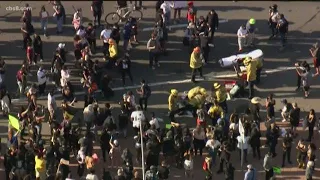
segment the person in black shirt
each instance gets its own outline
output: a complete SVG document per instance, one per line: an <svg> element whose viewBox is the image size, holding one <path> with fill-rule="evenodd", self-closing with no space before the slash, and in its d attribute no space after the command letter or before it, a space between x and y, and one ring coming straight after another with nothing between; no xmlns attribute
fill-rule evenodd
<svg viewBox="0 0 320 180"><path fill-rule="evenodd" d="M120 34L119 26L120 25L116 24L112 27L112 31L110 37L111 39L115 40L117 45L119 45L120 37L121 37Z"/></svg>
<svg viewBox="0 0 320 180"><path fill-rule="evenodd" d="M219 25L219 21L218 14L214 11L216 10L211 10L208 14L206 18L206 21L208 25L210 34L210 42L213 46L214 34L217 29L218 29Z"/></svg>
<svg viewBox="0 0 320 180"><path fill-rule="evenodd" d="M208 32L206 31L204 32L202 32L199 34L200 44L202 54L205 61L206 64L208 62L209 52L210 50L208 42L209 42L208 36Z"/></svg>
<svg viewBox="0 0 320 180"><path fill-rule="evenodd" d="M291 159L291 149L293 140L290 132L288 131L287 131L284 138L283 137L282 147L283 151L282 162L282 167L285 167L285 159L287 156L287 160L289 164L292 164Z"/></svg>
<svg viewBox="0 0 320 180"><path fill-rule="evenodd" d="M92 23L89 23L88 26L85 31L86 31L86 38L90 46L92 54L93 53L94 53L96 49L96 35L95 28L94 28Z"/></svg>
<svg viewBox="0 0 320 180"><path fill-rule="evenodd" d="M169 175L170 171L168 167L169 166L167 166L165 161L162 161L161 166L158 167L158 175L160 180L165 180L169 179Z"/></svg>
<svg viewBox="0 0 320 180"><path fill-rule="evenodd" d="M21 29L23 37L23 49L26 49L27 45L28 42L32 42L32 38L31 40L30 36L32 34L31 29L32 31L33 27L30 22L25 18L23 18L23 23ZM30 27L32 26L32 28Z"/></svg>
<svg viewBox="0 0 320 180"><path fill-rule="evenodd" d="M261 133L256 124L252 124L252 129L250 135L250 144L252 148L253 156L255 158L257 154L258 156L259 161L261 157L260 149L260 145L261 143L260 141Z"/></svg>
<svg viewBox="0 0 320 180"><path fill-rule="evenodd" d="M131 61L129 57L129 54L127 53L126 52L125 56L116 63L116 66L118 66L120 71L123 85L125 86L125 79L126 74L128 75L131 82L133 85L133 77L131 73Z"/></svg>
<svg viewBox="0 0 320 180"><path fill-rule="evenodd" d="M297 104L298 103L292 103L292 105L293 109L290 110L289 115L291 127L291 129L295 137L297 135L296 130L296 129L299 125L300 117L300 109Z"/></svg>
<svg viewBox="0 0 320 180"><path fill-rule="evenodd" d="M103 0L93 0L92 4L91 5L91 10L93 13L94 18L94 22L93 23L95 27L96 25L97 22L99 27L100 27L101 23L101 15L102 15L104 10L103 5Z"/></svg>
<svg viewBox="0 0 320 180"><path fill-rule="evenodd" d="M40 62L44 61L43 60L43 56L42 45L42 41L39 35L38 34L34 34L34 39L33 44L35 56L34 58L35 58L35 61L37 61L36 59L37 59L39 55L40 57Z"/></svg>
<svg viewBox="0 0 320 180"><path fill-rule="evenodd" d="M226 140L221 146L218 153L220 154L220 158L219 169L217 172L219 174L223 172L224 172L224 167L225 163L230 161L231 154L230 145Z"/></svg>

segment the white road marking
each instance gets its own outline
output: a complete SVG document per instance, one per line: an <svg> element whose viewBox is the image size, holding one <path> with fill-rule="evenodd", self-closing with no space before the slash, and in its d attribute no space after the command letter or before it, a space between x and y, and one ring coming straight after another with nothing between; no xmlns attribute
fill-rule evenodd
<svg viewBox="0 0 320 180"><path fill-rule="evenodd" d="M168 29L183 28L185 28L189 25L187 24L179 24L175 25L172 25L168 26ZM154 30L154 27L147 27L149 28L144 28L140 31L144 31L142 32L146 31L150 31ZM220 18L219 23L226 23L229 21L226 19L221 19Z"/></svg>
<svg viewBox="0 0 320 180"><path fill-rule="evenodd" d="M167 81L151 83L147 84L151 87L165 85L181 84L190 82L190 79L185 79L183 80ZM205 75L206 79L195 79L198 81L212 81L216 78L230 78L237 77L237 75L235 74L216 75L214 75L208 74L210 75ZM278 72L286 71L295 69L295 67L279 67L281 68L266 70L261 73L265 74L272 74ZM133 86L119 87L113 88L113 91L119 91L124 90L135 89L140 87L140 85L135 85ZM25 98L20 98L22 99L12 99L12 103L22 102L26 100ZM83 95L86 93L82 92L75 92L75 95L80 96L78 95ZM37 99L43 100L47 99L47 96L42 96ZM59 94L60 95L56 95L57 98L59 98L63 96ZM96 91L99 92L101 92L101 90Z"/></svg>

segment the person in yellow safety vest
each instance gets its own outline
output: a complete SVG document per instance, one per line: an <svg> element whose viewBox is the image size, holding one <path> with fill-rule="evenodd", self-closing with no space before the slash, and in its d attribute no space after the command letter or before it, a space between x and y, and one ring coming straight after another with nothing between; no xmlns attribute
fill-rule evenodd
<svg viewBox="0 0 320 180"><path fill-rule="evenodd" d="M200 47L195 47L193 50L193 51L190 57L190 67L192 71L192 74L191 81L195 83L196 82L195 79L195 74L197 70L200 74L200 77L203 78L202 69L203 64L201 56L201 52Z"/></svg>
<svg viewBox="0 0 320 180"><path fill-rule="evenodd" d="M218 83L214 83L213 87L214 87L215 94L213 95L215 95L215 99L219 105L223 109L225 113L228 113L227 98L227 92L225 86L220 86L222 85Z"/></svg>
<svg viewBox="0 0 320 180"><path fill-rule="evenodd" d="M116 42L112 39L111 38L108 40L109 46L109 57L112 58L113 61L118 55L118 50Z"/></svg>
<svg viewBox="0 0 320 180"><path fill-rule="evenodd" d="M249 97L247 98L252 99L254 96L254 84L256 80L257 63L257 61L253 61L251 57L246 57L244 61L243 62L246 68L247 75L247 79L246 79L248 84L249 90Z"/></svg>
<svg viewBox="0 0 320 180"><path fill-rule="evenodd" d="M213 104L208 111L208 115L209 115L212 121L212 125L215 126L217 124L217 120L220 118L224 118L224 114L225 115L223 110L221 106L219 106L218 102L215 100L213 103Z"/></svg>
<svg viewBox="0 0 320 180"><path fill-rule="evenodd" d="M198 94L195 96L191 99L190 98L188 103L194 108L195 108L195 112L197 109L201 109L204 104L206 98L207 97L200 94Z"/></svg>
<svg viewBox="0 0 320 180"><path fill-rule="evenodd" d="M257 61L256 77L256 82L254 83L259 84L260 82L261 73L263 65L263 60L261 59L254 59L254 61Z"/></svg>
<svg viewBox="0 0 320 180"><path fill-rule="evenodd" d="M177 101L178 103L178 91L175 89L171 89L171 90L168 100L168 108L170 112L177 110L178 108Z"/></svg>
<svg viewBox="0 0 320 180"><path fill-rule="evenodd" d="M199 86L195 87L189 90L187 96L188 94L188 99L191 99L198 94L201 94L205 96L207 95L207 93L205 89Z"/></svg>

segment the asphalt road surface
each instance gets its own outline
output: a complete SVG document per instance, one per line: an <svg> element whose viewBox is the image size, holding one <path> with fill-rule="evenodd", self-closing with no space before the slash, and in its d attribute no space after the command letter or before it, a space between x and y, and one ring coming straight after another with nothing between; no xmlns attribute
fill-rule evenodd
<svg viewBox="0 0 320 180"><path fill-rule="evenodd" d="M263 51L265 60L264 69L268 72L263 75L261 85L257 86L256 96L264 98L270 93L274 93L277 101L276 110L281 108L280 99L286 98L290 102L297 102L303 112L302 118L312 107L316 112L320 112L319 101L319 78L313 79L310 97L307 99L303 99L303 92L294 92L296 79L294 70L291 68L295 62L305 60L312 63L308 49L320 38L320 28L319 24L320 16L320 5L316 2L248 2L212 2L198 1L194 3L198 8L198 15L206 15L210 9L215 9L221 20L228 20L220 24L215 40L215 47L210 50L210 62L205 67L206 80L199 83L199 85L209 89L215 81L224 81L234 74L234 70L221 68L217 62L220 58L232 55L237 51L237 42L236 33L241 24L245 24L248 19L253 18L257 20L256 25L259 30L257 34L257 47ZM194 85L186 80L190 79L189 58L187 50L182 44L183 28L174 28L169 33L168 56L160 58L161 67L154 70L148 68L148 54L146 50L146 42L150 35L150 31L140 31L138 37L140 44L134 47L131 57L133 62L132 70L135 83L139 83L140 78L145 78L152 86L153 95L150 99L149 113L154 112L160 117L166 120L168 94L171 88L175 88L182 92L191 89ZM17 88L15 76L17 71L25 57L25 53L22 49L22 36L20 32L21 22L20 24L21 11L7 11L5 7L12 6L23 7L26 2L2 1L0 9L0 25L1 29L0 40L0 55L5 58L7 63L6 84L10 92L14 93ZM50 36L46 38L41 36L44 43L44 67L48 69L50 64L53 52L60 42L66 43L66 47L70 52L67 58L68 63L74 75L72 81L80 87L79 77L77 75L77 69L73 69L73 29L71 23L73 12L72 5L83 10L84 21L85 25L93 20L90 11L90 2L65 2L64 4L67 15L67 24L62 35L55 35L55 22L50 18L48 27ZM270 33L267 25L268 7L274 3L278 4L279 10L290 22L288 40L288 45L284 51L279 52L280 44L279 40L268 41ZM277 175L277 179L304 179L304 170L296 169L295 154L294 149L291 158L294 164L283 168L281 175ZM155 2L143 2L147 9L143 11L144 17L139 25L140 29L152 27L154 22L155 12ZM122 87L119 74L115 71L111 73L115 79L113 86L118 87L114 98L109 101L115 108L115 114L119 111L116 104L120 100L123 93L130 89L135 90L134 86ZM33 22L36 32L40 32L40 25L38 15L41 5L45 5L50 14L54 13L51 5L44 1L42 2L28 2L32 8ZM231 158L236 168L236 179L243 179L244 174L241 170L237 152L234 152ZM254 160L250 154L248 159L259 172L258 179L264 179L264 171L262 167L262 161ZM195 157L195 177L204 178L201 165L204 157ZM227 102L231 109L248 103L246 99L238 99ZM172 167L170 179L183 179L183 171ZM0 135L6 138L7 126L7 119L1 118L0 123ZM132 136L125 139L120 139L120 146L133 149ZM114 2L104 2L105 13L114 11ZM194 127L195 123L192 118L185 117L179 120ZM81 117L83 104L80 100L76 105L78 112L75 118ZM274 160L275 165L281 165L281 149L277 148L278 155ZM15 110L20 105L25 104L24 100L15 100ZM30 83L36 80L36 68L33 68L33 77L29 78ZM98 173L108 165L100 162L98 166ZM93 58L102 61L102 53L98 52ZM48 135L48 127L46 123L42 131L43 135ZM315 133L314 142L319 146L319 134ZM314 179L320 179L319 168L314 174ZM306 133L300 129L300 136L306 137ZM215 179L223 179L222 175L214 175ZM40 100L39 102L46 106L46 100ZM287 127L286 123L279 122L280 126ZM266 153L267 149L262 149L262 155ZM98 46L102 46L102 42L98 40ZM185 10L181 17L185 17ZM134 164L138 168L142 165ZM275 116L280 117L279 112ZM100 101L101 105L106 102ZM75 173L76 168L72 168ZM319 151L316 156L319 157Z"/></svg>

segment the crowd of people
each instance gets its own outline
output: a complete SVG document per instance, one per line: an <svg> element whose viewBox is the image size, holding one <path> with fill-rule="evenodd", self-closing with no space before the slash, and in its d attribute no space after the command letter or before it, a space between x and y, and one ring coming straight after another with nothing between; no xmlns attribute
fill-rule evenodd
<svg viewBox="0 0 320 180"><path fill-rule="evenodd" d="M4 159L6 179L43 179L78 179L95 180L100 179L137 180L142 179L141 172L133 167L143 164L146 180L170 179L170 169L176 167L183 170L186 178L194 179L194 159L198 156L203 157L202 168L205 174L205 179L214 179L213 167L217 166L217 174L223 173L226 180L235 180L235 168L232 162L237 161L235 157L231 158L232 151L239 151L239 159L248 167L243 180L257 180L257 169L246 159L251 152L254 159L263 159L263 166L266 180L272 179L276 175L275 166L285 167L287 163L292 164L291 154L300 121L300 109L297 103L291 103L284 99L281 114L284 122L289 122L290 129L280 128L275 120L275 101L271 93L262 106L262 99L255 97L253 87L260 82L260 75L264 61L246 57L242 62L246 68L244 81L248 85L250 102L243 113L228 108L228 92L223 83L215 83L209 88L197 86L184 93L179 93L177 89L171 89L168 99L168 107L170 123L163 128L163 120L154 113L148 111L148 100L153 97L151 88L146 80L140 79L140 88L134 92L129 91L123 95L119 102L121 113L115 114L111 104L107 103L102 107L98 94L99 88L105 100L113 97L114 93L110 86L112 79L108 73L109 70L118 69L125 87L127 75L133 85L136 78L131 73L131 65L130 54L133 48L131 44L138 44L138 20L130 16L121 28L119 24L105 25L97 40L96 34L102 25L101 18L104 10L102 1L93 1L91 7L94 20L85 27L81 8L75 10L72 23L74 30L74 61L66 58L67 51L64 43L59 43L53 55L49 71L37 61L43 62L43 43L40 36L33 27L31 11L25 10L21 19L22 24L23 48L26 52L26 59L16 74L19 98L27 98L27 106L21 107L16 116L20 124L20 129L9 125L7 147ZM202 67L208 62L210 47L214 47L214 35L219 26L218 14L213 9L205 16L198 16L197 9L192 2L169 1L157 1L154 30L145 48L149 51L149 66L153 69L160 67L158 56L167 55L166 46L170 24L176 24L182 21L181 10L187 7L187 17L188 25L182 43L190 48L190 67L192 71L191 81L196 83L195 75L198 71L203 78ZM297 152L297 167L306 169L305 179L311 180L315 170L316 148L314 141L314 128L320 125L312 108L303 123L303 127L308 129L308 138L301 137L296 146ZM320 59L319 45L315 44L310 50L315 65L316 73L312 75L309 65L305 62L296 64L298 77L298 89L302 84L306 98L309 94L310 78L319 74ZM71 72L67 66L67 62L72 62L76 68L81 70L80 76L84 97L83 120L79 119L77 124L71 123L75 113L73 109L78 100L75 94L75 88L71 81ZM270 40L279 34L284 47L289 22L277 11L277 4L270 8L270 19L269 23L272 33ZM254 46L255 32L255 19L252 18L237 31L239 51L243 50L247 45ZM5 62L1 57L0 62L1 107L5 116L11 114L11 96L6 90L4 84ZM54 16L57 27L57 34L62 34L66 16L65 10L60 1L53 1ZM47 27L50 15L43 5L39 13L41 24L41 33L48 37ZM179 121L178 117L190 112L198 125L193 128ZM91 60L100 49L96 42L99 38L102 42L103 63ZM131 138L131 128L134 134L132 148L123 148L120 143L121 138ZM50 139L46 141L42 135L42 124L49 122L50 132ZM37 82L28 87L27 83L28 77L33 76L31 68L37 67ZM282 146L282 165L277 165L273 161L277 155L276 146ZM41 96L47 96L47 106L40 105L36 100ZM261 123L264 121L266 142L262 145ZM78 166L76 174L72 173L70 163L75 160ZM63 100L59 108L55 95L62 93ZM266 120L259 114L263 105L267 109ZM97 166L99 160L108 165L102 172ZM53 88L47 91L48 76L52 78ZM264 156L260 151L261 146L269 148ZM143 8L142 1L136 1L134 6ZM96 143L100 146L99 152L93 148ZM122 7L128 4L120 1L117 4ZM171 21L171 9L174 9L174 17ZM111 175L113 170L117 171L116 176ZM139 96L137 104L135 95ZM61 109L62 117L58 116Z"/></svg>

